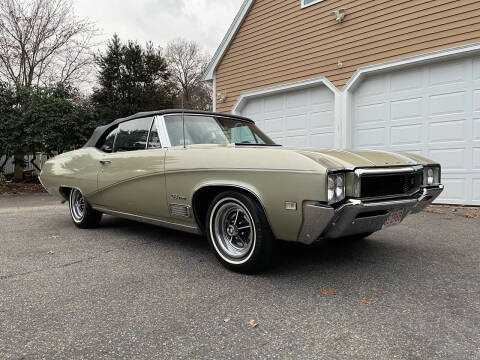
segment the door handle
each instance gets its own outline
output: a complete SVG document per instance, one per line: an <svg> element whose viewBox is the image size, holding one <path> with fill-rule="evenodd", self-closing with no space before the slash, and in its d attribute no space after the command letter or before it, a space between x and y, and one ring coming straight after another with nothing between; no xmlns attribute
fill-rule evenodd
<svg viewBox="0 0 480 360"><path fill-rule="evenodd" d="M111 161L109 160L101 160L99 161L102 165L106 165L111 164Z"/></svg>

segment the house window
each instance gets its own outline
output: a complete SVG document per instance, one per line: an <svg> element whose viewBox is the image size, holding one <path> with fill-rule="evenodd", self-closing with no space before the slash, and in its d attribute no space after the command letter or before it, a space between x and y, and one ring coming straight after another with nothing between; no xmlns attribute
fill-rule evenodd
<svg viewBox="0 0 480 360"><path fill-rule="evenodd" d="M307 7L316 3L318 3L322 1L325 1L323 0L301 0L301 6L302 8Z"/></svg>

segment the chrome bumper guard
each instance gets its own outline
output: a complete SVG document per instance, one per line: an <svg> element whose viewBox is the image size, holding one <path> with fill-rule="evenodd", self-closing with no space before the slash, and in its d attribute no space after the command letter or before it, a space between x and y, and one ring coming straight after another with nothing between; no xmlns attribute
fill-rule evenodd
<svg viewBox="0 0 480 360"><path fill-rule="evenodd" d="M303 225L298 238L298 241L305 244L310 244L319 239L324 238L338 238L357 234L374 232L382 229L386 220L392 211L399 209L403 209L403 219L410 214L420 212L438 197L443 190L444 185L440 185L433 187L426 187L410 197L396 200L372 201L368 202L357 199L349 199L337 209L317 202L309 201L305 202L303 206Z"/></svg>

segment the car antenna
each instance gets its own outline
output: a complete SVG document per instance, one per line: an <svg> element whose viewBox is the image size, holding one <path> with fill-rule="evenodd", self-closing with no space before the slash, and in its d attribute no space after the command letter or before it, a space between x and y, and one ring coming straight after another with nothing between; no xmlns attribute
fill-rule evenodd
<svg viewBox="0 0 480 360"><path fill-rule="evenodd" d="M182 111L182 115L183 131L183 140L184 150L186 147L185 130L185 114L183 109Z"/></svg>

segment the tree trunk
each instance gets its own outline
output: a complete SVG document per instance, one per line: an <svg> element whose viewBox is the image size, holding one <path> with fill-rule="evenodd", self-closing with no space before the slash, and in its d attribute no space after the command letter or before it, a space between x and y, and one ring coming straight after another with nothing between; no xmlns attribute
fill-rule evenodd
<svg viewBox="0 0 480 360"><path fill-rule="evenodd" d="M22 154L19 153L14 156L14 166L15 164L14 171L14 179L13 177L14 182L20 182L23 180L24 160L24 156L23 152Z"/></svg>

